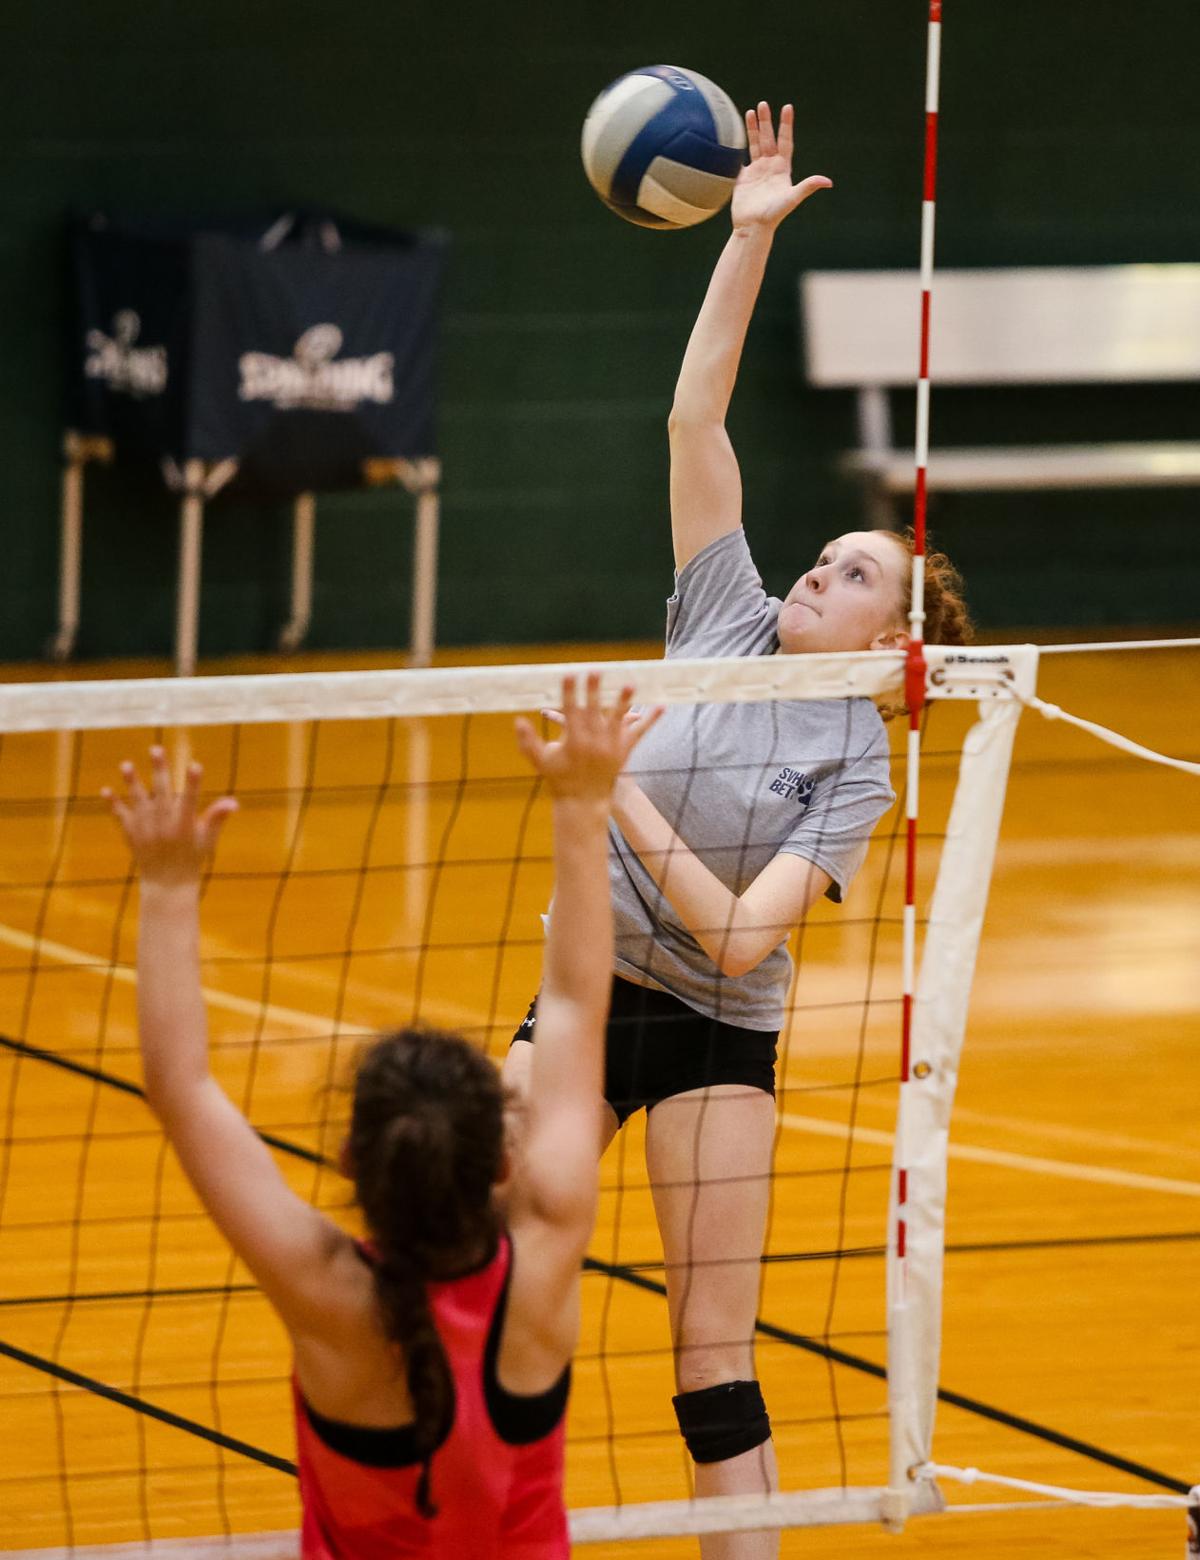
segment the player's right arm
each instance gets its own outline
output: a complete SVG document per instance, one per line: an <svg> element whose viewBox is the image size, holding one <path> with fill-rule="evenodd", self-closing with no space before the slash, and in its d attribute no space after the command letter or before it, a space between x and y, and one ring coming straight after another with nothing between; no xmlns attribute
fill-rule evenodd
<svg viewBox="0 0 1200 1560"><path fill-rule="evenodd" d="M627 719L633 690L626 688L612 709L600 707L598 674L590 674L583 703L577 702L574 678L564 679L562 739L544 743L525 720L518 723L518 744L549 787L553 800L555 890L547 937L524 1122L507 1220L517 1249L517 1274L525 1273L529 1286L514 1278L511 1319L536 1341L533 1348L556 1374L569 1356L577 1335L579 1265L594 1224L598 1183L596 1152L601 1122L604 1047L614 955L608 860L608 822L614 783L632 748L660 713L654 709ZM522 1295L535 1301L532 1315L518 1316Z"/></svg>
<svg viewBox="0 0 1200 1560"><path fill-rule="evenodd" d="M741 525L740 470L724 424L751 316L757 299L776 226L804 200L831 181L819 175L791 185L793 111L789 104L781 111L778 138L766 103L746 114L750 160L737 179L731 207L733 231L717 263L684 356L669 421L671 464L670 494L675 563L678 570L707 545Z"/></svg>
<svg viewBox="0 0 1200 1560"><path fill-rule="evenodd" d="M237 804L227 796L199 813L200 765L190 764L182 790L174 790L164 749L151 749L151 784L147 790L132 763L123 763L124 794L105 793L129 844L140 881L138 953L138 1024L146 1100L162 1125L191 1184L207 1210L293 1334L322 1335L336 1319L337 1273L352 1254L350 1241L334 1223L290 1189L264 1142L210 1073L207 1025L199 962L199 911L201 878L223 824Z"/></svg>

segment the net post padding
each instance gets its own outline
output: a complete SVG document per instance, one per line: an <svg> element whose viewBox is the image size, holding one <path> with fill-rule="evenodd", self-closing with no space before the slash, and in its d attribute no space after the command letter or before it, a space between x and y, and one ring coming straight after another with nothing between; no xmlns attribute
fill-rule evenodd
<svg viewBox="0 0 1200 1560"><path fill-rule="evenodd" d="M937 1398L949 1123L966 1023L968 1003L997 844L1021 695L1031 695L1036 674L1036 648L931 653L930 684L933 698L980 698L979 719L966 737L926 932L914 1010L910 1075L900 1089L888 1228L888 1357L891 1490L897 1504L912 1514L928 1480L915 1479L911 1471L929 1462ZM992 689L979 688L978 678L996 673ZM900 1249L897 1232L901 1218L905 1229L904 1250ZM906 1166L903 1187L896 1166Z"/></svg>

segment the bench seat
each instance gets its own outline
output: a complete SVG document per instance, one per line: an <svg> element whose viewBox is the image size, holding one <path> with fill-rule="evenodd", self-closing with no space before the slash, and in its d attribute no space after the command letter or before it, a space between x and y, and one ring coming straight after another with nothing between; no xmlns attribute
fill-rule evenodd
<svg viewBox="0 0 1200 1560"><path fill-rule="evenodd" d="M934 275L930 367L936 397L944 387L1195 383L1200 380L1200 263L947 270ZM809 384L856 391L858 447L841 458L841 470L860 479L870 524L894 525L897 498L914 491L915 454L893 440L889 393L914 386L919 353L920 277L912 271L812 271L800 277L804 356ZM1152 441L968 448L938 447L935 438L927 460L929 490L971 492L1058 489L1200 486L1200 441Z"/></svg>

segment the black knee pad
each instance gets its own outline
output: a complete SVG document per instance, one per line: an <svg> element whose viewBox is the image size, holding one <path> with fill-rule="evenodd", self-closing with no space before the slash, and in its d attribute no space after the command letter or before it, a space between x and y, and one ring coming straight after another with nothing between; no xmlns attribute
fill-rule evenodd
<svg viewBox="0 0 1200 1560"><path fill-rule="evenodd" d="M771 1438L770 1423L759 1384L756 1380L735 1381L676 1395L673 1402L681 1433L694 1461L700 1464L721 1462L758 1447Z"/></svg>

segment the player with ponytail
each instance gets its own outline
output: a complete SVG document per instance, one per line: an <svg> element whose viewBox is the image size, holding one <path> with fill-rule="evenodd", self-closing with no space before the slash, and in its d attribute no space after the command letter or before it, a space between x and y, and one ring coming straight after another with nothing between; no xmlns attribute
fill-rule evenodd
<svg viewBox="0 0 1200 1560"><path fill-rule="evenodd" d="M145 1092L205 1208L259 1283L290 1335L302 1509L301 1560L458 1560L477 1554L500 1560L561 1560L569 1551L563 1495L563 1422L571 1357L579 1330L579 1274L597 1203L596 1147L602 1128L602 1057L612 954L612 918L606 860L613 781L657 711L629 717L631 689L606 711L595 675L577 704L573 678L563 682L563 739L545 743L526 721L517 722L518 743L553 797L556 891L545 951L537 1058L517 1133L506 1133L507 1101L496 1066L460 1036L408 1028L370 1042L357 1065L343 1168L352 1180L368 1237L359 1243L289 1188L265 1144L211 1076L199 965L200 877L236 801L228 796L199 811L200 766L193 764L177 793L162 748L152 749L149 789L126 762L122 795L105 792L129 843L140 878L138 1005Z"/></svg>

